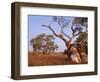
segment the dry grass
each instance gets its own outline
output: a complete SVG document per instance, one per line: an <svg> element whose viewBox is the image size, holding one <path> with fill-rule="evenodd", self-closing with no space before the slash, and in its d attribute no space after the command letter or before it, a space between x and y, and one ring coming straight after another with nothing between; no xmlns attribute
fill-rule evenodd
<svg viewBox="0 0 100 82"><path fill-rule="evenodd" d="M29 51L28 58L28 66L42 66L55 65L62 65L73 64L77 64L74 62L70 60L72 59L68 58L68 55L66 55L62 52L48 53L50 54L44 55L42 53L30 52ZM81 64L85 64L88 62L85 62L85 61L87 57L84 59L83 57Z"/></svg>
<svg viewBox="0 0 100 82"><path fill-rule="evenodd" d="M38 55L33 53L29 53L28 58L28 65L31 66L37 66L50 65L63 65L67 63L66 60L67 62L68 56L67 55L63 55L65 54L60 52L58 53L59 52L55 53L54 53L46 55L40 54Z"/></svg>

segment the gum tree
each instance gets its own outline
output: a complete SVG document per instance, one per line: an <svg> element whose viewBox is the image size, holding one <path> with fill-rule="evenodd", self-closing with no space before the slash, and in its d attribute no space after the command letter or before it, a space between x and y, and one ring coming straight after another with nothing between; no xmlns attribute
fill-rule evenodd
<svg viewBox="0 0 100 82"><path fill-rule="evenodd" d="M49 52L55 52L53 51L57 50L58 46L59 45L55 44L54 39L55 39L53 35L40 34L38 35L34 38L32 38L30 42L33 48L33 51L39 52L43 52L43 54L45 54Z"/></svg>
<svg viewBox="0 0 100 82"><path fill-rule="evenodd" d="M57 16L59 17L55 16L54 15L53 20L58 26L59 24L60 30L60 34L57 33L53 28L51 24L48 25L44 24L41 26L46 27L51 31L52 31L53 35L54 35L59 38L65 43L66 47L66 48L68 51L69 53L67 54L72 56L70 56L71 58L71 59L77 63L80 63L81 62L81 58L79 53L77 45L76 46L74 42L76 42L74 40L79 37L79 35L83 32L87 32L88 25L87 24L87 18L85 17L74 17L74 19L73 19L71 27L66 26L68 25L68 23L65 17ZM72 32L72 36L70 36L67 34L67 30L65 33L65 28L70 28Z"/></svg>

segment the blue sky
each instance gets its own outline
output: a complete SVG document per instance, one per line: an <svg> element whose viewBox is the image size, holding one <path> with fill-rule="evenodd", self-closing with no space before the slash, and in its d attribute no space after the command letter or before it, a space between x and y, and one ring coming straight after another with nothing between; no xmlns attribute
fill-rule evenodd
<svg viewBox="0 0 100 82"><path fill-rule="evenodd" d="M32 46L30 44L30 40L35 37L39 34L45 33L46 34L52 34L52 31L47 28L48 27L43 27L42 24L49 25L51 25L53 29L54 29L56 33L61 33L59 32L60 30L59 24L58 26L57 23L52 20L52 16L43 16L33 15L29 15L28 18L28 48L30 52L32 50ZM66 17L68 16L65 17L68 22L69 22L66 29L63 31L70 36L72 36L72 32L70 27L71 27L73 19L75 18L73 17ZM66 47L63 41L59 38L55 37L55 41L54 39L55 42L59 47L57 51L59 51L60 52L65 50L66 48Z"/></svg>

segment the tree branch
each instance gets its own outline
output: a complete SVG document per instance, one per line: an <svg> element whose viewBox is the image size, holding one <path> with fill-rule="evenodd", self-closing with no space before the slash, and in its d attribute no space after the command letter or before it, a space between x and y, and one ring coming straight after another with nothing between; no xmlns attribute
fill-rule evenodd
<svg viewBox="0 0 100 82"><path fill-rule="evenodd" d="M71 39L65 32L64 34L63 28L64 30L64 26L61 26L60 22L59 21L57 22L61 28L61 33L63 34L70 39Z"/></svg>
<svg viewBox="0 0 100 82"><path fill-rule="evenodd" d="M83 32L80 32L76 34L73 36L77 36L81 33Z"/></svg>
<svg viewBox="0 0 100 82"><path fill-rule="evenodd" d="M41 26L47 27L52 31L55 36L60 36L58 35L57 35L55 31L54 31L49 24L49 26L45 25L43 25Z"/></svg>
<svg viewBox="0 0 100 82"><path fill-rule="evenodd" d="M45 25L41 25L47 27L52 31L55 36L61 38L67 45L68 42L63 36L56 34L56 32L52 29L50 25L49 26Z"/></svg>
<svg viewBox="0 0 100 82"><path fill-rule="evenodd" d="M61 24L60 25L60 21L57 21L57 22L61 29L61 34L63 32L63 28Z"/></svg>
<svg viewBox="0 0 100 82"><path fill-rule="evenodd" d="M81 32L82 34L81 30L79 33L75 34L74 34L76 30L73 29L74 23L71 27L73 37L74 36L76 36L80 34Z"/></svg>
<svg viewBox="0 0 100 82"><path fill-rule="evenodd" d="M74 26L73 24L71 27L72 32L74 33L73 25Z"/></svg>
<svg viewBox="0 0 100 82"><path fill-rule="evenodd" d="M70 39L71 39L68 35L63 32L64 35Z"/></svg>

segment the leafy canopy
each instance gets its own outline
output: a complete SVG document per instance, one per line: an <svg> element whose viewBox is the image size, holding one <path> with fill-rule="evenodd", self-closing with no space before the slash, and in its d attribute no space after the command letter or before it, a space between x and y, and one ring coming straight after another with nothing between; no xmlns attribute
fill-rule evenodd
<svg viewBox="0 0 100 82"><path fill-rule="evenodd" d="M59 45L55 44L54 39L55 39L53 35L49 34L51 35L47 35L45 33L37 35L34 39L33 37L30 42L33 48L33 50L41 52L49 52L54 51L59 47L57 46Z"/></svg>

